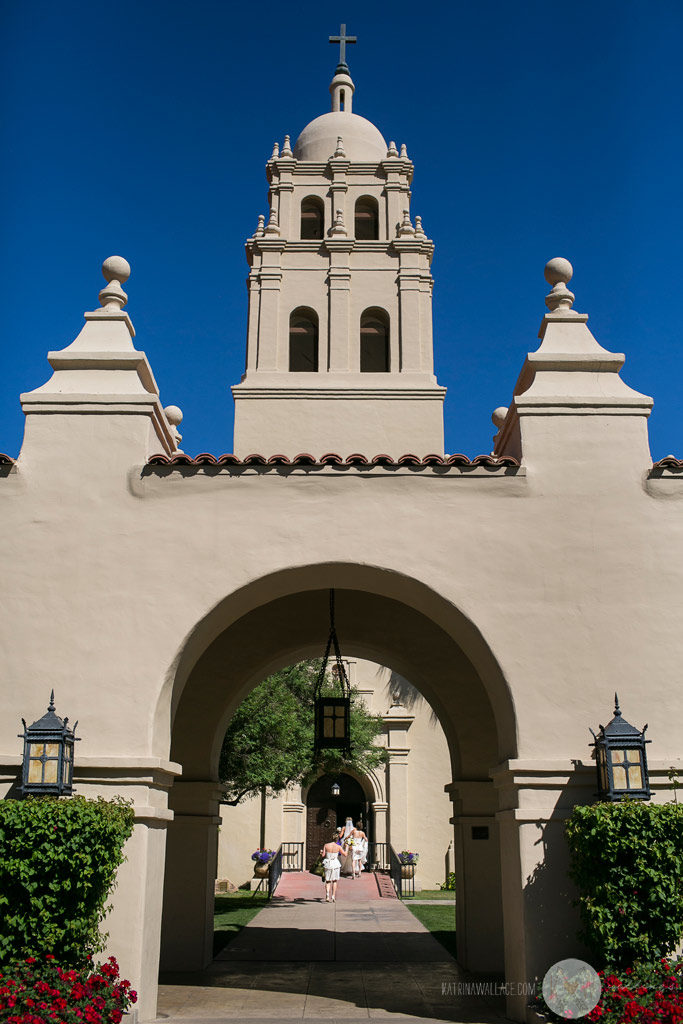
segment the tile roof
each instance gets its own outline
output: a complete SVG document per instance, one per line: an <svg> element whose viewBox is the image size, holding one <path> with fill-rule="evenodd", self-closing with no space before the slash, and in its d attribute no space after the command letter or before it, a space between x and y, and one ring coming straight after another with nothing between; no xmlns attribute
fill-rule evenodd
<svg viewBox="0 0 683 1024"><path fill-rule="evenodd" d="M653 464L653 469L683 470L683 459L678 459L672 455L668 455Z"/></svg>
<svg viewBox="0 0 683 1024"><path fill-rule="evenodd" d="M384 467L411 466L415 467L446 466L468 467L481 466L491 468L520 466L518 460L511 456L478 455L472 460L462 454L443 456L436 454L429 454L423 457L408 453L396 459L386 454L380 454L370 457L358 453L354 453L345 458L335 453L327 453L318 458L308 453L301 453L291 459L284 454L277 454L267 457L260 454L250 454L241 459L233 454L226 454L216 457L209 453L201 453L194 457L184 454L169 456L159 453L148 458L148 465L193 466L209 465L235 467L262 466L348 466L365 467L380 466Z"/></svg>
<svg viewBox="0 0 683 1024"><path fill-rule="evenodd" d="M15 465L15 460L9 456L5 454L0 452L0 465Z"/></svg>

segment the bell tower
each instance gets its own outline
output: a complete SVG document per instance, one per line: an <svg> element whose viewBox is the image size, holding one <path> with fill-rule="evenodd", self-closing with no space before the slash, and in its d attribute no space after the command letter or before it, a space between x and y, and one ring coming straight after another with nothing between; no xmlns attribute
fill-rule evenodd
<svg viewBox="0 0 683 1024"><path fill-rule="evenodd" d="M325 453L377 455L443 454L443 401L446 390L437 384L433 370L431 259L435 247L423 230L420 216L411 219L410 206L413 165L403 144L400 151L371 122L353 112L355 87L342 54L330 87L332 109L307 124L292 149L288 135L281 149L276 143L266 168L269 185L269 217L259 216L257 231L246 242L249 298L246 369L240 383L232 388L235 405L234 452L241 457L253 453L294 455L306 452L318 458ZM352 41L342 25L340 45Z"/></svg>

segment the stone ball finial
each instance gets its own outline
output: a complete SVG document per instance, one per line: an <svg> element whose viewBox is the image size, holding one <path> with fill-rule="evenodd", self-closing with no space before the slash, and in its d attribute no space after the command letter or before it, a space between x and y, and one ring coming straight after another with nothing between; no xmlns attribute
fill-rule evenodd
<svg viewBox="0 0 683 1024"><path fill-rule="evenodd" d="M289 135L285 135L284 143L280 155L283 157L289 157L293 156L291 146L291 140Z"/></svg>
<svg viewBox="0 0 683 1024"><path fill-rule="evenodd" d="M167 419L171 425L175 427L179 426L183 419L183 414L180 408L174 405L169 405L163 409Z"/></svg>
<svg viewBox="0 0 683 1024"><path fill-rule="evenodd" d="M108 283L114 280L124 283L130 277L131 269L130 265L125 258L118 256L111 256L104 261L102 265L102 273L105 279Z"/></svg>
<svg viewBox="0 0 683 1024"><path fill-rule="evenodd" d="M499 430L503 425L508 413L508 407L501 407L503 406L495 408L491 416L492 421L495 427Z"/></svg>
<svg viewBox="0 0 683 1024"><path fill-rule="evenodd" d="M544 274L546 281L552 286L552 290L545 298L545 302L550 312L566 312L571 309L575 296L566 286L573 275L573 267L567 259L561 257L557 257L548 261L545 265Z"/></svg>
<svg viewBox="0 0 683 1024"><path fill-rule="evenodd" d="M544 271L545 280L552 286L560 283L567 284L571 279L573 275L573 268L571 264L567 259L561 257L557 257L548 261L545 266Z"/></svg>
<svg viewBox="0 0 683 1024"><path fill-rule="evenodd" d="M128 297L121 287L121 282L125 282L129 278L131 271L130 265L122 256L111 256L102 263L102 272L107 284L99 293L99 302L106 312L118 312L126 305Z"/></svg>

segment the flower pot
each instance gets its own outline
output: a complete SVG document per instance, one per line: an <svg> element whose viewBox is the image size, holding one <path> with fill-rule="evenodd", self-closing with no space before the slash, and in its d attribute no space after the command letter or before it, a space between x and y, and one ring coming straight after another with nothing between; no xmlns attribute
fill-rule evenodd
<svg viewBox="0 0 683 1024"><path fill-rule="evenodd" d="M412 879L414 877L416 864L401 864L401 874L402 878L408 879Z"/></svg>
<svg viewBox="0 0 683 1024"><path fill-rule="evenodd" d="M260 878L264 878L268 877L269 871L270 861L266 862L255 862L254 869L254 876Z"/></svg>

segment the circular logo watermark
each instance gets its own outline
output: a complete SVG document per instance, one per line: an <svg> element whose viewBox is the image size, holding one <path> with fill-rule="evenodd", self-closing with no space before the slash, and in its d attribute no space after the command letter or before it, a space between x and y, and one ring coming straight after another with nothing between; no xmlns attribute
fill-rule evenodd
<svg viewBox="0 0 683 1024"><path fill-rule="evenodd" d="M545 974L542 984L543 997L548 1007L557 1014L568 1019L575 1019L589 1013L597 1004L600 998L602 986L596 971L587 963L581 960L571 958L557 962Z"/></svg>

